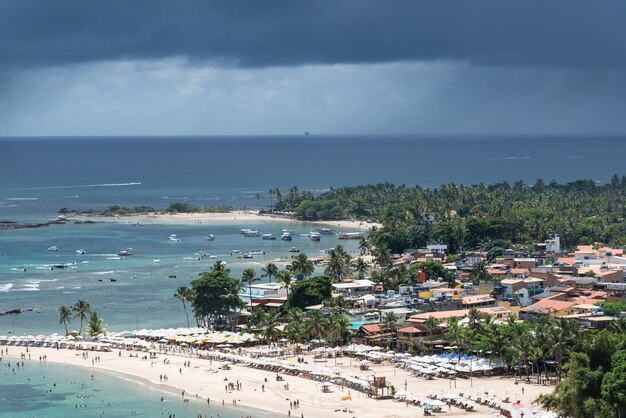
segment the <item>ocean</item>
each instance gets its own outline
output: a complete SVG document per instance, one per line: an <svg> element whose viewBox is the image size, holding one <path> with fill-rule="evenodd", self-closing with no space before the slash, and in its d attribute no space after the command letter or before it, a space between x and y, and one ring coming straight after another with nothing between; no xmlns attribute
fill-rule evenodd
<svg viewBox="0 0 626 418"><path fill-rule="evenodd" d="M613 174L624 175L623 156L626 150L625 138L541 137L438 138L420 137L338 136L308 136L288 137L0 138L0 218L24 222L45 221L56 217L60 208L81 210L102 209L112 205L165 207L174 202L257 209L256 193L261 194L260 206L269 205L268 189L277 187L284 191L294 185L317 194L332 187L386 182L431 187L450 182L470 184L520 180L529 185L538 180L565 182L583 178L606 183ZM0 335L33 335L65 332L57 319L57 308L85 298L103 319L110 331L130 331L144 328L179 327L187 325L182 304L172 296L177 287L186 285L217 260L225 260L234 277L240 277L244 268L253 267L258 275L267 261L291 256L287 249L294 245L310 256L316 256L340 243L356 254L358 243L324 235L318 244L301 235L309 232L313 225L265 221L249 222L233 221L183 225L135 225L122 222L75 225L54 225L42 228L0 231L0 313L17 308L26 311L16 315L0 315ZM3 381L0 416L78 416L63 409L74 406L73 392L68 389L56 398L38 402L45 388L36 379L48 372L33 365L31 382L7 375ZM263 241L259 238L245 238L238 232L242 227L280 235L281 228L294 230L294 241ZM266 253L249 260L230 256L233 249L243 251L261 250ZM137 387L136 398L148 405L155 395ZM116 394L114 408L127 408L124 394ZM117 257L118 251L131 247L134 256ZM82 372L67 370L69 382ZM33 393L32 401L20 398L20 393ZM174 233L182 240L176 243L167 238ZM64 269L50 269L55 263L69 266ZM205 241L207 232L216 236L215 241ZM198 259L198 252L210 254L210 258ZM79 329L79 322L73 321L69 328ZM46 250L57 245L58 253Z"/></svg>
<svg viewBox="0 0 626 418"><path fill-rule="evenodd" d="M9 418L31 418L98 417L118 418L135 417L154 418L175 416L179 418L188 418L197 417L199 413L206 417L234 418L252 412L253 417L271 417L259 411L235 410L216 405L207 405L205 399L189 398L191 402L183 403L180 396L164 390L160 390L102 372L35 360L24 360L24 366L16 367L15 361L3 359L0 363L0 416Z"/></svg>

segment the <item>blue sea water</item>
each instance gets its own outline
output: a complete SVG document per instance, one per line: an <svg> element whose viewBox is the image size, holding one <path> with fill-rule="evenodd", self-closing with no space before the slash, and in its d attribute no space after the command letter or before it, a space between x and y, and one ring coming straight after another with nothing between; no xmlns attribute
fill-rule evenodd
<svg viewBox="0 0 626 418"><path fill-rule="evenodd" d="M204 399L195 400L192 396L189 403L182 403L180 396L164 389L159 390L101 372L70 366L38 361L24 361L24 366L16 368L15 361L5 359L0 362L0 417L13 418L32 418L99 417L120 418L133 416L151 418L168 417L173 414L178 418L190 418L198 415L228 418L240 417L242 413L249 414L250 411L235 410L215 405L207 405ZM252 414L255 417L270 417L255 410Z"/></svg>
<svg viewBox="0 0 626 418"><path fill-rule="evenodd" d="M294 186L318 193L332 187L386 182L433 187L449 182L468 184L521 180L530 185L539 178L564 182L586 178L605 184L613 174L625 175L626 138L542 137L437 138L421 137L309 137L29 138L0 138L0 218L22 221L44 221L55 217L62 207L81 210L106 208L111 205L166 207L172 202L257 208L256 193L262 194L261 206L269 204L268 188ZM287 249L294 245L312 257L339 243L335 237L325 236L317 244L300 235L311 231L312 225L265 222L248 223L234 220L227 222L186 225L134 225L123 222L82 225L59 225L43 228L0 231L0 313L14 308L33 309L22 314L0 316L0 334L24 335L65 331L55 318L60 304L71 305L81 298L88 301L112 331L185 326L183 306L172 296L176 288L187 284L218 259L226 261L234 277L239 277L244 268L253 267L258 274L267 261L291 256ZM2 416L78 416L63 408L74 405L72 388L66 388L40 402L46 385L37 383L37 376L45 376L45 371L32 366L32 382L3 378L2 397ZM278 235L283 228L295 230L293 242L273 241L241 237L238 229L247 227ZM259 249L267 254L246 261L229 255L234 248L244 252ZM111 396L121 416L126 416L123 392ZM154 395L143 391L135 397L148 406ZM119 259L116 252L130 247L135 255ZM71 264L72 269L50 270L53 264ZM70 382L82 373L65 369ZM343 241L349 251L356 251L357 242ZM210 253L214 258L196 259L199 252ZM180 237L180 244L167 239L171 233ZM214 242L204 240L207 232L217 236ZM58 252L46 251L52 244L60 247ZM77 255L76 249L86 249L87 255ZM23 392L35 395L22 399ZM80 326L75 320L71 328Z"/></svg>

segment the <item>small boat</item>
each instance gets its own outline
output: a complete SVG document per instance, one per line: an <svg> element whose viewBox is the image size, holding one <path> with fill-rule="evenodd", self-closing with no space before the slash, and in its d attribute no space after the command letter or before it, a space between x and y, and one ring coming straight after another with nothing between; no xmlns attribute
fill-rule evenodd
<svg viewBox="0 0 626 418"><path fill-rule="evenodd" d="M243 253L239 250L236 249L231 251L231 256L234 255L240 255Z"/></svg>
<svg viewBox="0 0 626 418"><path fill-rule="evenodd" d="M113 282L117 282L117 279L111 278L110 281Z"/></svg>
<svg viewBox="0 0 626 418"><path fill-rule="evenodd" d="M175 275L169 275L168 278L177 278L177 276Z"/></svg>
<svg viewBox="0 0 626 418"><path fill-rule="evenodd" d="M133 253L131 251L127 250L122 250L118 252L118 255L121 256L131 256Z"/></svg>
<svg viewBox="0 0 626 418"><path fill-rule="evenodd" d="M206 235L206 240L209 241L213 241L215 237L214 236L214 235L209 233L209 234Z"/></svg>
<svg viewBox="0 0 626 418"><path fill-rule="evenodd" d="M82 255L86 254L86 251L83 249L78 249L80 250L76 250L76 253L80 255Z"/></svg>
<svg viewBox="0 0 626 418"><path fill-rule="evenodd" d="M262 237L263 240L276 240L276 238L273 234L269 233L267 234L263 234Z"/></svg>
<svg viewBox="0 0 626 418"><path fill-rule="evenodd" d="M265 255L265 251L259 250L251 250L253 251L249 251L248 254L253 255Z"/></svg>
<svg viewBox="0 0 626 418"><path fill-rule="evenodd" d="M282 234L281 235L281 240L286 241L291 241L293 237L292 236L292 232L290 231L283 230Z"/></svg>
<svg viewBox="0 0 626 418"><path fill-rule="evenodd" d="M249 259L253 258L253 255L252 255L248 253L249 254L245 254L240 257L242 258Z"/></svg>
<svg viewBox="0 0 626 418"><path fill-rule="evenodd" d="M245 230L241 230L243 231L242 233L244 237L257 237L260 235L258 231L258 230L247 229Z"/></svg>
<svg viewBox="0 0 626 418"><path fill-rule="evenodd" d="M160 263L160 259L153 259L153 263Z"/></svg>
<svg viewBox="0 0 626 418"><path fill-rule="evenodd" d="M288 251L292 253L299 253L300 251L299 249L295 247L291 247Z"/></svg>
<svg viewBox="0 0 626 418"><path fill-rule="evenodd" d="M52 251L55 252L59 251L58 247L56 246L52 246L48 248L48 251Z"/></svg>
<svg viewBox="0 0 626 418"><path fill-rule="evenodd" d="M320 233L316 232L310 232L309 235L310 240L313 241L320 241L321 237Z"/></svg>
<svg viewBox="0 0 626 418"><path fill-rule="evenodd" d="M52 269L63 269L68 268L72 265L68 264L54 264L52 267Z"/></svg>
<svg viewBox="0 0 626 418"><path fill-rule="evenodd" d="M179 242L180 242L180 240L177 236L176 234L170 234L169 239L170 241Z"/></svg>

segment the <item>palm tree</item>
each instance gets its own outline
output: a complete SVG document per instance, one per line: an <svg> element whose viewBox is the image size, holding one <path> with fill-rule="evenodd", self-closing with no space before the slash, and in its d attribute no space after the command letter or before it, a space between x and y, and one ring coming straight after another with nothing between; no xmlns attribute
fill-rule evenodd
<svg viewBox="0 0 626 418"><path fill-rule="evenodd" d="M303 340L307 335L308 330L303 311L298 308L291 308L287 313L287 320L288 322L285 328L286 336L293 341L299 342Z"/></svg>
<svg viewBox="0 0 626 418"><path fill-rule="evenodd" d="M322 314L321 310L313 310L310 315L310 327L315 333L317 339L321 339L324 329L326 326L326 320Z"/></svg>
<svg viewBox="0 0 626 418"><path fill-rule="evenodd" d="M268 277L269 279L270 284L271 282L272 277L275 277L279 270L276 264L272 263L268 263L262 270L263 274L262 273L262 277Z"/></svg>
<svg viewBox="0 0 626 418"><path fill-rule="evenodd" d="M287 298L287 307L289 307L289 291L292 284L293 277L292 276L291 272L286 270L280 270L276 275L276 282L281 284L283 286L280 286L286 288Z"/></svg>
<svg viewBox="0 0 626 418"><path fill-rule="evenodd" d="M313 263L304 253L300 253L295 257L290 266L290 271L297 274L301 274L305 277L309 277L314 273L315 267Z"/></svg>
<svg viewBox="0 0 626 418"><path fill-rule="evenodd" d="M389 331L390 331L393 338L399 318L397 314L394 312L387 312L384 316L383 318L384 328Z"/></svg>
<svg viewBox="0 0 626 418"><path fill-rule="evenodd" d="M458 361L460 361L461 354L461 350L463 345L464 339L463 333L464 331L463 327L460 323L458 317L453 317L448 320L447 327L445 331L445 336L448 341L451 345L456 346L458 355Z"/></svg>
<svg viewBox="0 0 626 418"><path fill-rule="evenodd" d="M350 308L350 302L343 296L338 296L332 298L327 302L328 306L334 314L342 315L345 310Z"/></svg>
<svg viewBox="0 0 626 418"><path fill-rule="evenodd" d="M89 336L96 336L105 332L107 326L103 322L98 316L96 312L91 312L89 321L86 330Z"/></svg>
<svg viewBox="0 0 626 418"><path fill-rule="evenodd" d="M230 273L230 269L226 268L226 263L223 261L215 261L213 265L211 266L210 271L215 272L221 272Z"/></svg>
<svg viewBox="0 0 626 418"><path fill-rule="evenodd" d="M257 306L251 310L251 313L248 319L247 326L251 328L254 328L260 325L263 319L263 317L265 313L263 309L261 307Z"/></svg>
<svg viewBox="0 0 626 418"><path fill-rule="evenodd" d="M260 280L260 278L256 277L255 276L255 271L251 268L247 268L243 271L241 281L242 283L246 283L248 286L249 291L250 307L252 307L252 296L251 287L252 283L253 283Z"/></svg>
<svg viewBox="0 0 626 418"><path fill-rule="evenodd" d="M354 260L352 264L352 268L357 274L359 279L364 279L368 270L369 270L369 265L362 259L364 258L359 257Z"/></svg>
<svg viewBox="0 0 626 418"><path fill-rule="evenodd" d="M256 193L255 197L257 201L258 212L259 211L260 213L260 203L261 197L260 193Z"/></svg>
<svg viewBox="0 0 626 418"><path fill-rule="evenodd" d="M279 312L275 309L271 309L266 312L262 319L261 324L262 332L266 341L269 342L273 340L279 334L278 325Z"/></svg>
<svg viewBox="0 0 626 418"><path fill-rule="evenodd" d="M345 337L350 333L351 329L351 324L349 320L346 316L342 315L335 315L330 318L328 324L331 332L329 336L332 336L332 345L335 346L338 341L343 342Z"/></svg>
<svg viewBox="0 0 626 418"><path fill-rule="evenodd" d="M186 315L187 325L188 329L190 327L188 313L186 309L186 301L193 301L193 293L192 289L186 286L182 286L177 288L173 296L178 299L182 302L184 310Z"/></svg>
<svg viewBox="0 0 626 418"><path fill-rule="evenodd" d="M426 331L428 335L432 336L433 335L440 329L439 324L435 318L430 316L429 316L425 322L424 325Z"/></svg>
<svg viewBox="0 0 626 418"><path fill-rule="evenodd" d="M477 308L473 307L469 311L467 316L469 321L468 324L469 327L474 330L478 329L480 326L480 322L481 316L480 312Z"/></svg>
<svg viewBox="0 0 626 418"><path fill-rule="evenodd" d="M365 255L369 253L371 249L371 246L369 242L366 238L365 239L364 237L360 239L359 244L359 248L361 256Z"/></svg>
<svg viewBox="0 0 626 418"><path fill-rule="evenodd" d="M71 322L72 316L72 308L62 305L59 309L59 324L63 324L65 328L65 334L67 337L68 333L67 324Z"/></svg>
<svg viewBox="0 0 626 418"><path fill-rule="evenodd" d="M79 300L73 307L74 314L74 318L80 318L80 323L79 336L82 331L83 321L87 319L87 315L91 313L91 309L89 304L84 300Z"/></svg>
<svg viewBox="0 0 626 418"><path fill-rule="evenodd" d="M350 255L346 253L342 245L338 245L334 249L329 250L329 260L327 268L325 270L325 275L330 278L333 282L342 281L345 276L350 273L350 261L351 259Z"/></svg>

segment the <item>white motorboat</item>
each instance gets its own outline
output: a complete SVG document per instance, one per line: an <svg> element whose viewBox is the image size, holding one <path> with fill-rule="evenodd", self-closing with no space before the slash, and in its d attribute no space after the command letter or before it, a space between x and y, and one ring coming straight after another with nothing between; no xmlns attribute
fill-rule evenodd
<svg viewBox="0 0 626 418"><path fill-rule="evenodd" d="M160 263L160 259L153 259L153 263Z"/></svg>
<svg viewBox="0 0 626 418"><path fill-rule="evenodd" d="M292 231L283 230L281 236L281 240L286 241L291 241L293 237L292 236Z"/></svg>
<svg viewBox="0 0 626 418"><path fill-rule="evenodd" d="M59 251L58 247L56 246L52 246L48 248L48 251L52 251L54 252Z"/></svg>
<svg viewBox="0 0 626 418"><path fill-rule="evenodd" d="M242 255L242 252L240 250L236 249L231 251L231 255Z"/></svg>
<svg viewBox="0 0 626 418"><path fill-rule="evenodd" d="M170 234L169 239L171 241L176 242L180 242L180 240L177 236L176 234Z"/></svg>
<svg viewBox="0 0 626 418"><path fill-rule="evenodd" d="M118 252L118 256L131 256L133 253L129 250L122 250Z"/></svg>
<svg viewBox="0 0 626 418"><path fill-rule="evenodd" d="M310 232L309 235L310 240L313 241L320 241L321 238L321 234L317 232Z"/></svg>
<svg viewBox="0 0 626 418"><path fill-rule="evenodd" d="M80 249L76 250L76 253L80 255L82 255L86 254L86 251L83 249Z"/></svg>
<svg viewBox="0 0 626 418"><path fill-rule="evenodd" d="M206 236L206 240L209 241L213 241L215 237L214 236L213 234L208 233Z"/></svg>
<svg viewBox="0 0 626 418"><path fill-rule="evenodd" d="M263 234L262 237L263 240L275 240L276 238L273 234L269 233L267 234Z"/></svg>
<svg viewBox="0 0 626 418"><path fill-rule="evenodd" d="M256 237L260 236L258 230L246 229L247 230L242 230L242 235L245 237Z"/></svg>

